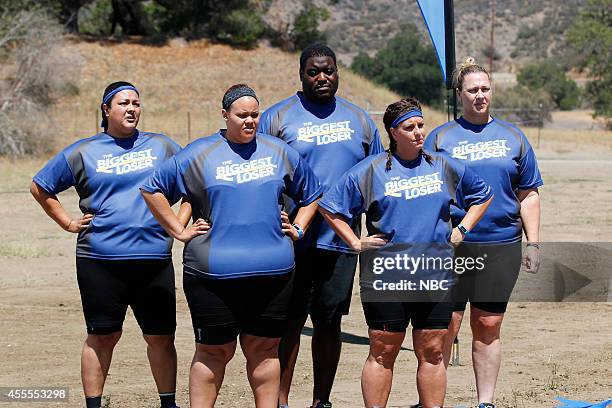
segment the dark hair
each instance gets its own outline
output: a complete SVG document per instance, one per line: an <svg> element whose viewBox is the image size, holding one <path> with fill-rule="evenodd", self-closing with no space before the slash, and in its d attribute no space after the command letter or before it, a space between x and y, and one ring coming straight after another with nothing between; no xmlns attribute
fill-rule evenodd
<svg viewBox="0 0 612 408"><path fill-rule="evenodd" d="M464 80L466 76L472 73L482 72L486 74L490 82L491 78L490 75L486 69L482 66L476 63L475 58L467 56L463 63L459 65L456 69L453 74L453 84L456 90L461 91L462 89Z"/></svg>
<svg viewBox="0 0 612 408"><path fill-rule="evenodd" d="M312 57L331 57L335 64L337 65L336 56L334 52L331 48L326 45L319 43L315 43L305 47L300 56L300 72L304 70L307 60Z"/></svg>
<svg viewBox="0 0 612 408"><path fill-rule="evenodd" d="M236 84L229 87L224 94L222 101L222 105L223 109L228 110L233 102L242 97L247 96L253 97L255 99L259 102L255 92L252 88L245 84Z"/></svg>
<svg viewBox="0 0 612 408"><path fill-rule="evenodd" d="M110 84L105 88L102 99L103 101L106 97L106 96L116 89L123 86L130 86L136 88L133 84L123 81L118 81ZM108 121L104 111L103 106L105 103L101 103L100 107L102 116L101 126L103 127L105 132L108 130ZM106 104L110 108L114 95Z"/></svg>
<svg viewBox="0 0 612 408"><path fill-rule="evenodd" d="M422 112L421 106L418 100L413 97L407 97L407 98L400 100L389 105L386 109L383 118L384 125L390 140L389 149L387 149L387 160L385 168L387 172L391 169L392 157L395 152L398 144L391 134L391 125L396 118L412 110L418 110ZM421 150L421 153L426 160L431 163L433 159L429 154Z"/></svg>

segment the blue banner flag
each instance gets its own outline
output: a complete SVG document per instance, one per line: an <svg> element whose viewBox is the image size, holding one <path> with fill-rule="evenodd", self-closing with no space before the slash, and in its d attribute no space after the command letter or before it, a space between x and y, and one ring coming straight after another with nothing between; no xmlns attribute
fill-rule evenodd
<svg viewBox="0 0 612 408"><path fill-rule="evenodd" d="M599 403L592 403L583 401L564 399L566 398L557 397L556 399L564 404L557 408L605 408L609 406L607 405L612 405L612 399L607 400Z"/></svg>
<svg viewBox="0 0 612 408"><path fill-rule="evenodd" d="M440 66L446 85L447 89L452 89L452 73L455 67L454 21L453 10L453 0L417 0L420 10L425 22L430 36L437 54Z"/></svg>

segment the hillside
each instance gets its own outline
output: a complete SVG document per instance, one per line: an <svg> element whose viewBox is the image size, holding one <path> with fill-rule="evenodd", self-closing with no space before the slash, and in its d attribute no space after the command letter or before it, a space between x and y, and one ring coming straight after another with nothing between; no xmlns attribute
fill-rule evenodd
<svg viewBox="0 0 612 408"><path fill-rule="evenodd" d="M496 0L495 33L496 70L515 71L517 66L531 60L549 56L559 56L564 54L564 33L574 20L581 5L586 0L567 0L562 2L553 0ZM359 51L364 50L372 55L388 41L398 30L401 22L413 22L420 28L424 36L429 40L416 0L341 0L333 1L313 0L318 6L325 7L330 11L331 17L320 26L328 35L330 44L336 48L343 61L348 64ZM490 44L491 8L492 0L455 0L456 52L458 61L467 55L471 55L486 63L485 50ZM299 9L292 0L272 0L272 5L268 12L268 20L272 26L279 26L281 21L290 21L293 14L297 13Z"/></svg>
<svg viewBox="0 0 612 408"><path fill-rule="evenodd" d="M61 98L53 118L63 131L55 137L60 146L79 137L85 137L95 132L99 119L99 100L104 87L112 81L127 80L137 85L142 92L143 112L140 128L164 132L183 144L188 141L188 112L191 120L191 138L211 133L221 125L220 101L226 88L233 84L243 82L255 87L263 109L301 89L298 75L299 65L298 54L289 54L263 44L253 50L238 50L222 45L215 45L205 41L189 42L174 40L163 46L151 46L125 42L90 42L79 40L71 40L63 52L80 55L82 63L79 73L72 79L80 91L78 95ZM390 103L400 98L397 95L366 80L343 68L340 72L340 95L371 111L381 111ZM445 115L426 109L428 124L432 128L445 120ZM372 116L384 133L380 115Z"/></svg>

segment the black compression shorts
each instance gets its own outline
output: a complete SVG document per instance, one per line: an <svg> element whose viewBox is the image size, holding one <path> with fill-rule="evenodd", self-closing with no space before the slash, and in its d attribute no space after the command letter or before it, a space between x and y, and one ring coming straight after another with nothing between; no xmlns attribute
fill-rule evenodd
<svg viewBox="0 0 612 408"><path fill-rule="evenodd" d="M294 290L291 300L290 313L291 318L300 318L310 314L312 320L324 323L330 323L338 321L342 315L347 315L349 311L353 285L358 255L314 248L309 250L304 254L296 255L296 266Z"/></svg>
<svg viewBox="0 0 612 408"><path fill-rule="evenodd" d="M109 334L121 330L128 306L132 308L136 319L143 333L149 335L173 335L176 328L176 301L174 271L171 259L161 260L103 260L91 258L77 257L76 261L78 282L88 334Z"/></svg>
<svg viewBox="0 0 612 408"><path fill-rule="evenodd" d="M183 279L184 290L191 314L193 328L196 342L201 344L218 345L225 344L235 340L239 333L243 333L261 337L280 338L285 331L288 311L288 305L293 283L293 272L281 275L224 279L213 279L184 272Z"/></svg>
<svg viewBox="0 0 612 408"><path fill-rule="evenodd" d="M386 331L391 332L404 332L411 322L414 329L447 329L451 319L453 306L452 302L364 302L362 303L365 316L369 329Z"/></svg>
<svg viewBox="0 0 612 408"><path fill-rule="evenodd" d="M472 269L458 276L458 281L452 289L452 297L455 302L454 311L464 311L468 300L472 306L484 311L495 313L505 313L513 289L516 283L521 265L521 242L496 244L490 243L470 243L464 242L455 250L455 258L462 257L482 258L484 262L484 270Z"/></svg>

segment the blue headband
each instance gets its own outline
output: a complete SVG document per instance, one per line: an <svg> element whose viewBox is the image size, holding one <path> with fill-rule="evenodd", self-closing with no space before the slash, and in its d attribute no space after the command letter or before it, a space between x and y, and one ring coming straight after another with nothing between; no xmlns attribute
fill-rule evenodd
<svg viewBox="0 0 612 408"><path fill-rule="evenodd" d="M421 111L417 109L413 109L395 119L392 123L390 127L392 128L396 128L399 124L408 119L412 117L418 116L423 117L423 115Z"/></svg>
<svg viewBox="0 0 612 408"><path fill-rule="evenodd" d="M113 90L103 97L103 101L102 102L103 104L107 104L112 98L115 94L124 90L134 90L139 96L139 92L136 87L129 85L124 85L126 86L121 86Z"/></svg>

